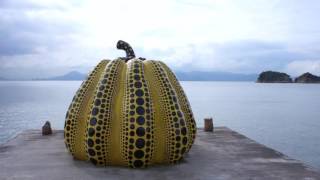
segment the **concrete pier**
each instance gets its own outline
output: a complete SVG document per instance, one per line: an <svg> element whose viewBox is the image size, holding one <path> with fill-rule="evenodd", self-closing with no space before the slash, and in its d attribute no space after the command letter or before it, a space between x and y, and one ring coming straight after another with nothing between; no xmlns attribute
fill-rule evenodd
<svg viewBox="0 0 320 180"><path fill-rule="evenodd" d="M0 180L13 179L19 179L23 180L36 179L73 179L77 180L94 179L157 179L161 180L172 179L241 179L264 179L268 180L272 179L303 179L307 180L320 179L320 172L306 165L301 162L290 158L274 150L264 146L236 132L224 127L216 127L214 133L207 133L202 130L198 130L197 138L193 147L182 163L170 166L155 166L144 169L132 169L120 167L110 167L100 168L96 167L90 163L74 160L71 155L67 153L63 140L63 131L54 131L51 136L42 136L40 130L30 130L24 132L8 142L0 146Z"/></svg>

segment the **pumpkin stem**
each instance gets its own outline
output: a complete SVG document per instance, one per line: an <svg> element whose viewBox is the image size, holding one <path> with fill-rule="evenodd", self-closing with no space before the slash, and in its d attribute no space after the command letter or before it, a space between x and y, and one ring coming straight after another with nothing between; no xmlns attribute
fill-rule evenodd
<svg viewBox="0 0 320 180"><path fill-rule="evenodd" d="M130 60L131 59L135 58L135 54L131 46L126 42L122 40L119 40L117 43L117 49L124 50L126 53L126 57L122 57L120 58L125 60L125 62L126 62Z"/></svg>

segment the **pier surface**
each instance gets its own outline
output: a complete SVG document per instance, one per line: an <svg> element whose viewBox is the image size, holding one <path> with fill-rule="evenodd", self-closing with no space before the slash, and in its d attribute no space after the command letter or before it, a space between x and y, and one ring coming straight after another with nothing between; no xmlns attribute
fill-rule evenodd
<svg viewBox="0 0 320 180"><path fill-rule="evenodd" d="M42 136L40 130L29 130L22 133L15 138L4 144L0 145L0 179L17 179L22 180L37 179L73 179L77 180L96 179L128 179L132 180L137 179L157 179L161 180L172 179L181 179L185 180L190 179L251 179L303 179L307 180L320 179L320 172L306 165L301 162L290 158L274 150L260 144L236 132L224 127L217 127L214 133L207 133L199 129L195 143L190 152L180 164L169 166L153 166L146 169L132 169L120 167L96 167L88 162L74 160L66 150L63 139L63 131L54 131L54 134L50 136Z"/></svg>

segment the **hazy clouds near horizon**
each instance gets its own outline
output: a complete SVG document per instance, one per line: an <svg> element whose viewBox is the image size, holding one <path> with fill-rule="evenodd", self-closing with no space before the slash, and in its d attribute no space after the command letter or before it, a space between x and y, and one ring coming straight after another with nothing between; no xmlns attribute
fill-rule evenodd
<svg viewBox="0 0 320 180"><path fill-rule="evenodd" d="M83 0L79 1L49 0L36 1L32 0L0 0L0 77L19 78L25 78L46 77L65 73L74 70L86 72L98 63L100 59L124 56L123 52L116 50L115 45L118 39L127 40L134 48L138 56L162 60L177 71L221 71L239 73L258 73L265 70L274 70L283 71L295 76L307 71L320 75L320 24L318 20L320 16L320 1L314 0L305 1L295 0L205 0L193 1L189 0L135 1L95 1Z"/></svg>

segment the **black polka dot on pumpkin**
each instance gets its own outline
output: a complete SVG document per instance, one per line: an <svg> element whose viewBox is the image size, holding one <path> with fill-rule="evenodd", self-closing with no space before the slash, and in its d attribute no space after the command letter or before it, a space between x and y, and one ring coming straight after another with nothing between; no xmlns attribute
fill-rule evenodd
<svg viewBox="0 0 320 180"><path fill-rule="evenodd" d="M93 117L93 118L90 119L90 124L91 126L95 126L97 122L97 119Z"/></svg>
<svg viewBox="0 0 320 180"><path fill-rule="evenodd" d="M99 109L97 108L93 108L92 111L92 115L97 115L99 111Z"/></svg>
<svg viewBox="0 0 320 180"><path fill-rule="evenodd" d="M102 84L106 84L107 82L106 78L105 80L104 78L101 82Z"/></svg>
<svg viewBox="0 0 320 180"><path fill-rule="evenodd" d="M96 130L99 131L101 130L101 126L97 126Z"/></svg>
<svg viewBox="0 0 320 180"><path fill-rule="evenodd" d="M97 160L92 158L90 158L90 161L95 165L97 165Z"/></svg>
<svg viewBox="0 0 320 180"><path fill-rule="evenodd" d="M175 117L172 119L176 122L179 120L177 119L179 118Z"/></svg>
<svg viewBox="0 0 320 180"><path fill-rule="evenodd" d="M134 152L134 156L139 159L143 157L144 156L144 152L142 150L138 150Z"/></svg>
<svg viewBox="0 0 320 180"><path fill-rule="evenodd" d="M94 143L92 139L89 139L88 138L87 143L89 147L93 147L94 145Z"/></svg>
<svg viewBox="0 0 320 180"><path fill-rule="evenodd" d="M141 89L137 89L135 93L135 94L139 97L143 96L144 93Z"/></svg>
<svg viewBox="0 0 320 180"><path fill-rule="evenodd" d="M176 131L175 129L175 134L178 135L180 135L180 131L177 129Z"/></svg>
<svg viewBox="0 0 320 180"><path fill-rule="evenodd" d="M143 125L145 122L145 120L143 116L138 116L138 118L136 120L139 125Z"/></svg>
<svg viewBox="0 0 320 180"><path fill-rule="evenodd" d="M138 69L134 69L134 73L139 73L139 70Z"/></svg>
<svg viewBox="0 0 320 180"><path fill-rule="evenodd" d="M144 103L144 102L143 98L138 98L137 97L136 102L138 105L143 105Z"/></svg>
<svg viewBox="0 0 320 180"><path fill-rule="evenodd" d="M181 137L180 136L176 136L176 141L180 141L181 139Z"/></svg>
<svg viewBox="0 0 320 180"><path fill-rule="evenodd" d="M184 119L180 119L180 125L183 126L185 125L185 123Z"/></svg>
<svg viewBox="0 0 320 180"><path fill-rule="evenodd" d="M89 128L88 131L88 135L91 137L94 135L95 131L93 128Z"/></svg>
<svg viewBox="0 0 320 180"><path fill-rule="evenodd" d="M140 81L140 76L138 75L134 75L134 79L138 81L139 79Z"/></svg>
<svg viewBox="0 0 320 180"><path fill-rule="evenodd" d="M137 114L142 115L144 115L145 111L145 109L141 106L137 107L136 110Z"/></svg>
<svg viewBox="0 0 320 180"><path fill-rule="evenodd" d="M186 148L185 147L181 149L181 154L183 154L186 150Z"/></svg>
<svg viewBox="0 0 320 180"><path fill-rule="evenodd" d="M181 132L184 136L185 134L186 136L187 130L184 126L181 130Z"/></svg>
<svg viewBox="0 0 320 180"><path fill-rule="evenodd" d="M176 102L177 102L177 99L174 95L173 97L173 101ZM173 95L173 90L172 93Z"/></svg>
<svg viewBox="0 0 320 180"><path fill-rule="evenodd" d="M131 145L130 144L129 149L133 150L131 149L134 149L134 147L135 146Z"/></svg>
<svg viewBox="0 0 320 180"><path fill-rule="evenodd" d="M99 88L100 91L103 91L105 87L106 86L101 85Z"/></svg>
<svg viewBox="0 0 320 180"><path fill-rule="evenodd" d="M98 106L101 104L101 100L100 99L96 99L95 101L95 105Z"/></svg>
<svg viewBox="0 0 320 180"><path fill-rule="evenodd" d="M136 133L139 137L140 135L140 137L145 135L145 129L143 127L139 127L138 129L137 127Z"/></svg>
<svg viewBox="0 0 320 180"><path fill-rule="evenodd" d="M145 139L139 138L137 139L135 144L137 148L143 148L145 145L145 141L143 140Z"/></svg>
<svg viewBox="0 0 320 180"><path fill-rule="evenodd" d="M88 152L90 156L95 156L96 153L95 152L93 149L88 149Z"/></svg>
<svg viewBox="0 0 320 180"><path fill-rule="evenodd" d="M138 160L134 161L133 165L134 163L134 167L137 167L138 168L143 166L143 162L141 160Z"/></svg>
<svg viewBox="0 0 320 180"><path fill-rule="evenodd" d="M151 142L149 141L147 141L146 145L149 146L151 145Z"/></svg>
<svg viewBox="0 0 320 180"><path fill-rule="evenodd" d="M186 145L188 141L187 137L184 137L182 141L183 144Z"/></svg>
<svg viewBox="0 0 320 180"><path fill-rule="evenodd" d="M135 82L134 86L137 88L141 88L142 87L142 83L140 82Z"/></svg>

